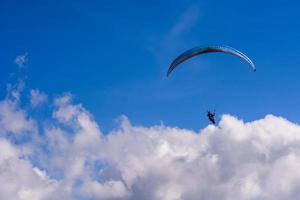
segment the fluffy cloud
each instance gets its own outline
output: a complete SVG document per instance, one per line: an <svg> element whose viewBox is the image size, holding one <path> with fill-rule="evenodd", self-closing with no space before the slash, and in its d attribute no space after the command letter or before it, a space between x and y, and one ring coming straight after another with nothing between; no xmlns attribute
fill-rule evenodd
<svg viewBox="0 0 300 200"><path fill-rule="evenodd" d="M231 199L254 200L263 199L274 200L297 199L300 193L300 126L280 117L269 115L262 119L247 123L229 115L223 115L218 126L210 125L199 132L161 125L149 127L137 126L132 125L126 117L121 117L119 127L108 133L102 133L98 124L93 117L82 105L72 103L72 96L67 94L55 99L52 115L45 123L31 117L27 110L21 108L19 104L15 103L8 99L3 100L0 104L0 129L2 133L0 139L0 181L1 185L0 194L1 199L102 199L147 200L213 200L218 199L227 200ZM7 136L6 132L22 134L38 134L25 143L15 144L14 140ZM37 125L41 127L37 133ZM31 151L24 151L29 147Z"/></svg>
<svg viewBox="0 0 300 200"><path fill-rule="evenodd" d="M19 148L15 146L8 141L2 138L0 141L1 150L0 157L0 199L40 200L61 199L68 198L67 194L64 190L64 186L59 183L59 181L53 180L48 177L45 173L38 168L33 166L30 161L22 158L23 155Z"/></svg>

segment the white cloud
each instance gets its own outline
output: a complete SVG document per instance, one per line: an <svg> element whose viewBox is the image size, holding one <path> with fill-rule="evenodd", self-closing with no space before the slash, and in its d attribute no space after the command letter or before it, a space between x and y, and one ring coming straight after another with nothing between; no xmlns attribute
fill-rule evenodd
<svg viewBox="0 0 300 200"><path fill-rule="evenodd" d="M37 107L47 102L48 98L47 94L46 94L42 92L37 89L32 89L30 92L30 102L32 107Z"/></svg>
<svg viewBox="0 0 300 200"><path fill-rule="evenodd" d="M13 101L9 100L5 100L5 101L0 102L0 133L6 133L6 132L14 134L20 134L25 132L29 132L35 129L35 124L33 120L29 118L28 119L27 113L23 110L19 108L17 103Z"/></svg>
<svg viewBox="0 0 300 200"><path fill-rule="evenodd" d="M169 36L176 36L184 32L184 31L188 31L191 28L196 25L200 17L200 9L198 5L191 5L183 12L171 29L169 33Z"/></svg>
<svg viewBox="0 0 300 200"><path fill-rule="evenodd" d="M178 54L178 50L180 51L188 47L185 45L189 42L186 39L186 35L192 31L199 23L201 15L201 7L197 4L191 4L184 9L181 14L180 12L177 19L175 19L173 24L171 24L166 32L160 35L156 35L150 38L149 42L146 47L151 51L156 58L159 63L165 65L165 63L160 62L165 62L166 58L170 57L171 59L174 55Z"/></svg>
<svg viewBox="0 0 300 200"><path fill-rule="evenodd" d="M297 199L300 193L300 126L280 117L269 115L262 119L246 123L230 115L223 115L218 126L209 126L199 132L162 125L149 127L137 126L132 125L126 117L121 118L119 127L104 135L90 113L79 104L73 104L71 95L64 95L54 100L53 119L49 119L47 123L39 124L43 130L38 137L33 137L30 146L32 150L30 155L24 154L23 146L15 145L9 138L5 138L5 134L0 137L0 199L87 199L162 200L196 200L200 199L211 200L219 199L224 200L252 200L263 199L274 200ZM29 114L17 104L11 104L7 100L0 102L0 107L5 115L1 114L0 129L4 132L8 131L22 134L24 129L29 132L34 130ZM11 120L15 120L19 126L12 125Z"/></svg>
<svg viewBox="0 0 300 200"><path fill-rule="evenodd" d="M59 181L53 180L46 176L41 173L39 169L33 167L29 160L21 159L22 154L17 147L13 145L8 141L4 139L0 139L1 150L0 157L0 199L33 200L42 200L59 199L63 199L68 198L67 194L64 190L64 188Z"/></svg>
<svg viewBox="0 0 300 200"><path fill-rule="evenodd" d="M86 182L82 188L82 193L91 198L99 199L118 198L125 198L128 196L128 192L122 181L115 181L111 180L102 184L96 181Z"/></svg>
<svg viewBox="0 0 300 200"><path fill-rule="evenodd" d="M24 67L28 61L28 53L24 53L24 54L16 56L15 60L15 64L20 68Z"/></svg>
<svg viewBox="0 0 300 200"><path fill-rule="evenodd" d="M19 102L20 100L21 94L24 90L25 88L25 84L23 80L19 79L16 84L7 84L7 96L6 98L16 102Z"/></svg>
<svg viewBox="0 0 300 200"><path fill-rule="evenodd" d="M81 105L73 105L71 104L72 96L73 95L67 94L63 96L55 99L54 104L56 106L56 110L54 110L53 115L53 117L57 119L59 122L64 123L70 123L75 116L79 113L81 109Z"/></svg>

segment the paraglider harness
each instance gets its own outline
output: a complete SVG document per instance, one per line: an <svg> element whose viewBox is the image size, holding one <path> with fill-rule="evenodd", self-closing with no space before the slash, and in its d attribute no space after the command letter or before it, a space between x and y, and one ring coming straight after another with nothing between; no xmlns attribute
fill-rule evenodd
<svg viewBox="0 0 300 200"><path fill-rule="evenodd" d="M214 124L215 124L215 118L214 120L215 116L215 109L214 112L207 111L207 116L210 121Z"/></svg>

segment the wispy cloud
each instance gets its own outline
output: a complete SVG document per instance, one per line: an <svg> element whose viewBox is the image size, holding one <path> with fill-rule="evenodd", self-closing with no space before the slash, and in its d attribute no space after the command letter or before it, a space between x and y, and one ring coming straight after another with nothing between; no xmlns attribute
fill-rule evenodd
<svg viewBox="0 0 300 200"><path fill-rule="evenodd" d="M25 67L27 62L28 62L28 53L24 53L24 54L16 56L15 61L14 61L16 65L20 68Z"/></svg>
<svg viewBox="0 0 300 200"><path fill-rule="evenodd" d="M21 79L19 79L16 84L7 84L7 88L6 86L7 92L7 98L8 98L16 102L18 102L20 100L21 94L24 91L25 87L25 82Z"/></svg>
<svg viewBox="0 0 300 200"><path fill-rule="evenodd" d="M46 94L42 92L37 89L32 89L30 92L30 102L32 107L37 107L47 102L48 98L47 94Z"/></svg>
<svg viewBox="0 0 300 200"><path fill-rule="evenodd" d="M173 26L168 33L167 36L177 36L186 31L189 31L192 27L196 25L200 18L200 7L197 5L192 5L186 9L177 20Z"/></svg>
<svg viewBox="0 0 300 200"><path fill-rule="evenodd" d="M154 39L155 42L152 41L148 47L153 54L156 58L159 64L160 64L166 60L169 56L169 55L173 55L176 51L186 45L186 41L184 38L184 34L189 33L192 31L195 26L199 24L199 20L201 19L201 10L199 5L197 4L193 4L188 7L180 14L178 18L174 20L174 24L163 34L159 36Z"/></svg>

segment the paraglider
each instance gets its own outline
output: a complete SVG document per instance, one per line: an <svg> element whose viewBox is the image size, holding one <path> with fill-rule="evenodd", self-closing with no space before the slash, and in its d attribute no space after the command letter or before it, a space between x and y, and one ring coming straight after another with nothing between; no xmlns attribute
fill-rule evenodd
<svg viewBox="0 0 300 200"><path fill-rule="evenodd" d="M167 76L169 76L175 68L183 62L195 56L210 53L219 52L229 54L238 57L243 60L247 62L251 67L254 72L256 71L256 67L254 63L253 63L251 59L241 52L231 47L227 46L215 45L211 45L213 46L208 46L196 47L186 51L180 55L173 61L169 67L167 72ZM212 124L215 124L215 111L213 112L207 111L207 116L209 120Z"/></svg>
<svg viewBox="0 0 300 200"><path fill-rule="evenodd" d="M256 71L256 67L254 63L251 60L251 59L241 52L233 48L228 46L223 46L214 45L210 46L206 46L196 47L184 52L175 59L171 64L168 70L167 75L168 77L174 69L180 64L185 61L195 56L208 53L220 52L236 56L247 62L251 67L254 72Z"/></svg>
<svg viewBox="0 0 300 200"><path fill-rule="evenodd" d="M214 124L215 124L215 111L213 112L208 111L207 114L208 119Z"/></svg>

